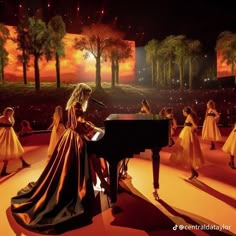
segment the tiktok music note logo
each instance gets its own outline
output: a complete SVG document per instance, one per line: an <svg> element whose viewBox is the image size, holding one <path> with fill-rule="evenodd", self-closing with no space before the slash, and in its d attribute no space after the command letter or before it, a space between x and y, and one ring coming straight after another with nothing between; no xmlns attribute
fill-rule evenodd
<svg viewBox="0 0 236 236"><path fill-rule="evenodd" d="M173 228L174 231L178 229L178 225L175 225Z"/></svg>

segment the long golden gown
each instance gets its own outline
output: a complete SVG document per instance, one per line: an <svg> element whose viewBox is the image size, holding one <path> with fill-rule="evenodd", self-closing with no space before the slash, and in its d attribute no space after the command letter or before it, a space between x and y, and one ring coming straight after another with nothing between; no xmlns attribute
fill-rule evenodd
<svg viewBox="0 0 236 236"><path fill-rule="evenodd" d="M181 165L187 168L192 168L197 169L203 165L204 161L203 155L200 147L200 143L196 131L192 131L192 124L186 119L184 126L184 127L180 133L178 138L172 148L172 152L170 158L170 162L174 164Z"/></svg>
<svg viewBox="0 0 236 236"><path fill-rule="evenodd" d="M204 123L203 121L202 134L202 138L203 140L212 141L220 141L222 138L220 131L217 125L217 121L215 119L215 114L213 113L208 113L205 118Z"/></svg>
<svg viewBox="0 0 236 236"><path fill-rule="evenodd" d="M24 152L24 150L12 126L13 125L0 123L0 161L14 159L14 158L18 158L22 156Z"/></svg>
<svg viewBox="0 0 236 236"><path fill-rule="evenodd" d="M222 148L223 151L230 154L230 155L235 156L236 156L236 125L235 123L234 127L226 140Z"/></svg>

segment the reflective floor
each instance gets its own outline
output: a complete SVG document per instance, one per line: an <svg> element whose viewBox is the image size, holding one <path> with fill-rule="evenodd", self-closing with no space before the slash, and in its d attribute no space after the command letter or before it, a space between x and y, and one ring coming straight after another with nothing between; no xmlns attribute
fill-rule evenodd
<svg viewBox="0 0 236 236"><path fill-rule="evenodd" d="M161 153L159 201L153 199L152 178L151 153L149 149L130 159L128 166L128 178L124 180L120 183L124 190L118 196L118 202L114 205L109 205L109 201L100 188L95 185L98 212L93 219L93 223L85 227L66 232L61 235L78 235L82 236L99 235L107 235L116 236L120 235L143 236L148 235L152 236L161 235L236 235L236 170L231 169L228 164L229 160L229 155L220 151L226 136L224 136L224 140L216 145L216 150L209 150L209 143L201 141L201 145L206 161L205 166L200 169L198 178L191 181L187 180L191 173L187 170L178 167L170 166L169 159L171 148L167 147L162 149ZM0 179L0 235L5 236L41 235L29 231L23 228L16 223L11 214L10 207L10 200L20 188L24 187L28 182L37 180L47 162L46 154L47 150L48 134L41 134L33 136L29 139L22 140L25 150L24 158L31 164L30 168L20 169L21 165L20 161L10 161L7 171L12 174ZM2 168L2 163L0 163L0 168Z"/></svg>

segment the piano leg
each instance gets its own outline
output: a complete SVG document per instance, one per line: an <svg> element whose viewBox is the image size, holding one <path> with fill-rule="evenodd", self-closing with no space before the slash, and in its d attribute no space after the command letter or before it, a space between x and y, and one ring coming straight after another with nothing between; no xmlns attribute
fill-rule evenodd
<svg viewBox="0 0 236 236"><path fill-rule="evenodd" d="M117 200L117 195L118 183L118 179L117 166L118 164L119 163L111 161L113 162L109 162L109 167L110 183L110 195L111 203L115 203Z"/></svg>
<svg viewBox="0 0 236 236"><path fill-rule="evenodd" d="M156 200L159 199L158 192L157 194L157 189L159 189L159 178L160 162L160 152L161 148L159 147L157 147L152 149L152 162L153 178L153 186L155 191L153 193L154 197Z"/></svg>

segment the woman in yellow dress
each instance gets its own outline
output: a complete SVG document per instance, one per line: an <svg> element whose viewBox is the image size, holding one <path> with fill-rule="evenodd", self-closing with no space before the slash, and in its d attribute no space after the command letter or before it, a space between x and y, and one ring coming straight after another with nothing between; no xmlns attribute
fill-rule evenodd
<svg viewBox="0 0 236 236"><path fill-rule="evenodd" d="M53 120L51 124L48 129L51 130L52 130L51 133L50 140L48 148L48 157L50 158L55 148L58 141L61 137L63 133L65 130L65 126L63 122L63 114L62 107L60 106L56 106L55 109L53 116Z"/></svg>
<svg viewBox="0 0 236 236"><path fill-rule="evenodd" d="M215 103L213 100L209 100L207 104L206 114L205 115L205 119L203 123L202 132L202 139L205 140L210 141L211 143L210 151L215 149L215 143L216 141L220 141L222 138L220 131L217 125L217 124L219 120L220 116L215 107Z"/></svg>
<svg viewBox="0 0 236 236"><path fill-rule="evenodd" d="M183 114L186 118L184 125L184 127L180 133L176 141L176 142L172 148L172 152L170 158L171 163L176 164L180 164L186 167L192 171L192 175L189 178L190 180L194 178L199 176L197 169L198 169L203 165L204 161L203 155L200 146L200 144L198 136L196 132L198 126L197 125L197 117L195 113L190 107L185 107L183 110Z"/></svg>
<svg viewBox="0 0 236 236"><path fill-rule="evenodd" d="M230 154L230 160L229 165L232 169L236 169L234 162L234 157L236 154L236 122L235 120L234 126L231 132L225 142L222 148L223 151Z"/></svg>
<svg viewBox="0 0 236 236"><path fill-rule="evenodd" d="M23 159L23 156L24 150L13 128L13 126L15 122L14 116L14 112L13 108L9 107L8 107L4 109L3 114L0 118L0 160L4 162L3 167L0 174L1 177L5 176L9 174L6 170L7 169L8 161L12 159L20 159L22 163L23 168L31 166Z"/></svg>

